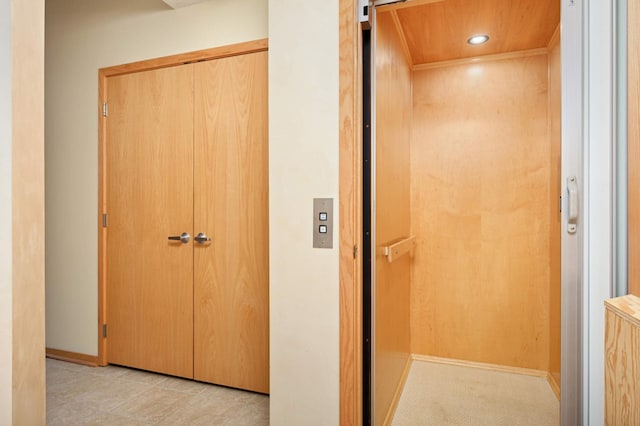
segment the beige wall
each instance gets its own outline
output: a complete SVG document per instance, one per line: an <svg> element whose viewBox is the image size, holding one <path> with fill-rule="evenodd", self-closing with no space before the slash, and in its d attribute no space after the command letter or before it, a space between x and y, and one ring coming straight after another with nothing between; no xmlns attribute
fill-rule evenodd
<svg viewBox="0 0 640 426"><path fill-rule="evenodd" d="M98 68L267 37L267 0L214 0L174 10L159 0L112 0L107 2L64 0L47 2L46 17L46 198L47 224L46 267L47 347L97 356L97 248L98 160L97 142Z"/></svg>
<svg viewBox="0 0 640 426"><path fill-rule="evenodd" d="M45 423L44 319L44 107L44 0L30 0L26 1L3 1L0 5L0 364L0 425L39 425Z"/></svg>
<svg viewBox="0 0 640 426"><path fill-rule="evenodd" d="M338 0L327 0L310 2L298 0L269 1L270 75L270 224L271 376L271 425L337 425L339 421L339 343L338 238L334 233L334 249L312 249L312 198L317 197L334 197L334 230L338 230L338 177L339 173L338 130Z"/></svg>
<svg viewBox="0 0 640 426"><path fill-rule="evenodd" d="M0 370L0 425L11 424L12 389L12 369L5 367L12 365L12 234L11 230L12 214L11 186L12 182L11 139L12 124L11 103L11 1L1 0L0 5L0 365L4 366Z"/></svg>

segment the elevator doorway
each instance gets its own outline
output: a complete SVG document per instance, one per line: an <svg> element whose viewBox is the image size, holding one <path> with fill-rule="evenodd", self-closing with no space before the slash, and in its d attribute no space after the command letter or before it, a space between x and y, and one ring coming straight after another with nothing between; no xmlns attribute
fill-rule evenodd
<svg viewBox="0 0 640 426"><path fill-rule="evenodd" d="M364 167L364 208L371 207L369 220L365 211L363 235L369 238L370 271L365 257L364 290L364 358L365 417L373 424L391 424L413 361L448 363L543 377L559 400L561 396L562 350L569 354L573 345L562 345L561 317L573 315L574 336L578 335L574 310L560 294L578 284L561 276L562 251L571 252L575 241L565 244L569 230L568 174L580 181L561 155L572 147L563 147L563 128L571 114L563 114L561 76L571 64L562 61L559 1L494 1L478 4L456 0L420 1L382 5L371 11L373 26L370 34L371 128L369 147L365 128L365 157L370 154L371 171ZM486 44L472 44L472 36L489 35ZM567 400L575 400L573 381L564 392ZM563 409L575 412L576 402ZM564 192L565 214L560 212Z"/></svg>

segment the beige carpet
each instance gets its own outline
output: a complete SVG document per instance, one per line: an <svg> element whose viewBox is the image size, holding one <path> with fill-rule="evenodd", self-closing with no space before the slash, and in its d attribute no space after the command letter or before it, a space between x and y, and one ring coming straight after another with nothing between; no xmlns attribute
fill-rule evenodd
<svg viewBox="0 0 640 426"><path fill-rule="evenodd" d="M559 402L545 378L470 367L420 361L415 360L413 363L393 420L392 425L396 426L441 425L456 425L491 426L506 425L510 426L527 425L543 426L548 425L559 426Z"/></svg>

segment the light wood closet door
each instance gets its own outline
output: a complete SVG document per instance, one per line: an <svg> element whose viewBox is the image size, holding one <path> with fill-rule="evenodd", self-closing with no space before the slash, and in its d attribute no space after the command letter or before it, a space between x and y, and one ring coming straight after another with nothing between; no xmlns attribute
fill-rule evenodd
<svg viewBox="0 0 640 426"><path fill-rule="evenodd" d="M194 374L198 380L262 392L269 392L268 251L268 182L267 51L195 64L195 71L195 201L194 216L196 233L203 232L213 239L208 243L195 245Z"/></svg>
<svg viewBox="0 0 640 426"><path fill-rule="evenodd" d="M107 265L108 362L184 377L193 377L193 244L167 240L169 236L187 232L193 235L193 67L180 66L112 77L108 81L107 156L107 209L109 217L107 240Z"/></svg>

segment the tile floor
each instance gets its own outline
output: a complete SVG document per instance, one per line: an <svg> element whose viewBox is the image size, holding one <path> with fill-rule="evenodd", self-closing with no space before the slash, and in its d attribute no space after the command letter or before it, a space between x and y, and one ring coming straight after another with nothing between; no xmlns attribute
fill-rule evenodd
<svg viewBox="0 0 640 426"><path fill-rule="evenodd" d="M268 396L157 374L115 366L92 368L47 358L47 425L236 425L269 425L269 400Z"/></svg>

